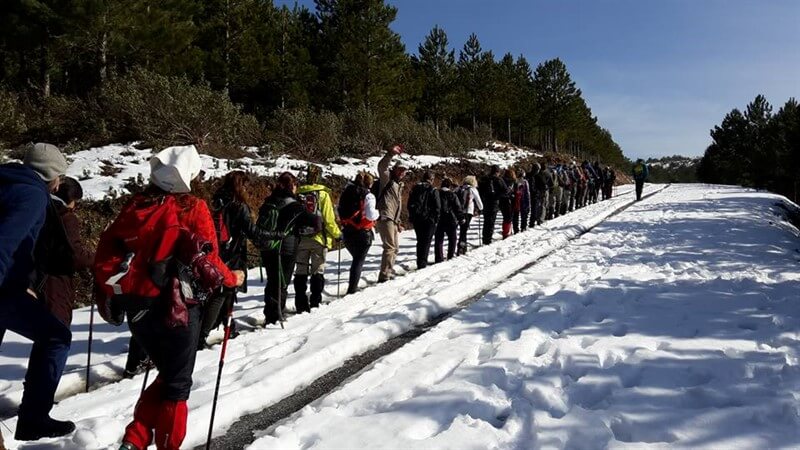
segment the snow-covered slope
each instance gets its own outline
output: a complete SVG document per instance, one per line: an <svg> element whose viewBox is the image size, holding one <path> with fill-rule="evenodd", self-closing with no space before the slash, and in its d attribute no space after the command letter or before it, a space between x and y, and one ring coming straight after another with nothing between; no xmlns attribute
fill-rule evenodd
<svg viewBox="0 0 800 450"><path fill-rule="evenodd" d="M149 149L139 150L133 145L121 145L117 144L80 151L69 156L70 164L67 175L80 180L85 192L85 198L92 200L100 200L110 196L114 197L128 192L126 185L132 182L146 182L150 171L149 160L153 152ZM201 155L203 162L203 169L207 178L217 178L223 176L232 169L246 170L258 175L273 176L286 171L297 173L307 167L308 161L284 155L266 158L259 157L254 149L248 149L251 156L234 160L213 158L207 155ZM505 168L531 156L542 156L516 147L494 144L484 149L478 149L468 152L465 160L486 164L496 164ZM364 160L352 158L340 158L335 161L321 165L324 174L341 176L349 179L354 177L360 171L366 170L376 174L380 157L375 156ZM412 169L430 167L440 163L458 163L459 158L403 154L396 158Z"/></svg>
<svg viewBox="0 0 800 450"><path fill-rule="evenodd" d="M800 352L800 267L798 263L798 231L782 222L773 205L777 196L734 188L676 185L600 225L592 232L500 285L478 302L438 325L435 329L383 359L344 386L301 411L252 445L251 449L398 448L477 449L496 448L728 448L798 448L800 444Z"/></svg>

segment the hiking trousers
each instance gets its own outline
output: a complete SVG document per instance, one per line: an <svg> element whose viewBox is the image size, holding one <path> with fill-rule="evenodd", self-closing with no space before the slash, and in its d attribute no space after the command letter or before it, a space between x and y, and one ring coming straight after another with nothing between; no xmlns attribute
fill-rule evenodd
<svg viewBox="0 0 800 450"><path fill-rule="evenodd" d="M437 226L436 222L425 220L421 220L414 223L414 228L417 240L416 245L416 254L417 268L420 269L427 268L430 249Z"/></svg>
<svg viewBox="0 0 800 450"><path fill-rule="evenodd" d="M52 408L57 387L65 366L71 343L72 333L56 316L46 309L43 301L35 299L25 291L9 290L1 290L0 298L0 329L12 331L34 342L33 343L28 362L22 398L18 414L18 423L33 424L46 420Z"/></svg>
<svg viewBox="0 0 800 450"><path fill-rule="evenodd" d="M201 323L201 311L199 306L188 306L188 326L171 328L164 324L164 317L157 308L153 308L137 321L130 321L133 314L129 313L129 326L134 337L148 355L158 370L158 375L155 380L142 394L135 408L133 421L126 427L124 441L132 444L139 448L146 448L154 438L157 449L174 450L179 449L185 436L188 413L187 401L190 394Z"/></svg>
<svg viewBox="0 0 800 450"><path fill-rule="evenodd" d="M445 236L447 236L448 242L447 260L454 258L456 250L458 230L458 223L447 223L441 222L436 226L435 237L435 262L438 263L444 261L444 251L443 249Z"/></svg>
<svg viewBox="0 0 800 450"><path fill-rule="evenodd" d="M636 199L637 201L641 200L643 190L644 180L636 180L635 183Z"/></svg>
<svg viewBox="0 0 800 450"><path fill-rule="evenodd" d="M322 298L322 294L324 287L324 277L325 263L328 250L329 249L312 238L302 238L297 249L295 277L294 276L295 302L298 312L310 312L310 308L315 308L320 305ZM310 278L311 283L310 298L307 294L307 285Z"/></svg>
<svg viewBox="0 0 800 450"><path fill-rule="evenodd" d="M492 243L492 239L494 232L495 223L497 218L498 209L491 209L485 208L483 212L484 220L483 225L482 236L484 245L488 245Z"/></svg>
<svg viewBox="0 0 800 450"><path fill-rule="evenodd" d="M464 214L464 221L460 224L459 229L459 237L458 241L457 250L458 254L461 255L466 254L469 248L468 237L468 232L471 224L472 216L471 214Z"/></svg>
<svg viewBox="0 0 800 450"><path fill-rule="evenodd" d="M379 278L378 282L388 280L392 278L394 274L394 266L398 250L399 242L399 232L398 225L392 220L382 218L377 222L376 227L381 237L383 251L382 254Z"/></svg>
<svg viewBox="0 0 800 450"><path fill-rule="evenodd" d="M345 227L342 234L345 247L352 256L352 262L350 268L347 294L352 294L357 292L362 270L367 256L374 239L372 230L360 230L350 227Z"/></svg>
<svg viewBox="0 0 800 450"><path fill-rule="evenodd" d="M270 324L277 323L281 318L281 312L285 310L288 293L288 282L291 280L295 265L295 253L285 253L281 254L275 250L261 252L261 258L266 270L267 278L267 282L264 294L264 307L265 323Z"/></svg>

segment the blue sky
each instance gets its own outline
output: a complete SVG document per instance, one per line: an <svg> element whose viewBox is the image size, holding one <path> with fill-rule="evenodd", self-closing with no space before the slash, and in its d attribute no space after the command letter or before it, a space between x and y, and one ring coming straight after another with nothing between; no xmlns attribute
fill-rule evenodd
<svg viewBox="0 0 800 450"><path fill-rule="evenodd" d="M525 56L534 67L541 61L556 57L563 59L601 125L609 129L627 156L632 158L678 154L700 156L710 142L709 131L734 107L743 108L759 93L764 94L776 110L790 97L800 97L800 0L390 0L400 11L392 28L401 35L409 51L413 52L435 24L444 27L454 49L460 49L470 33L476 32L484 49L491 49L499 56L507 52ZM313 9L313 0L299 1ZM295 2L280 0L276 4L291 4Z"/></svg>

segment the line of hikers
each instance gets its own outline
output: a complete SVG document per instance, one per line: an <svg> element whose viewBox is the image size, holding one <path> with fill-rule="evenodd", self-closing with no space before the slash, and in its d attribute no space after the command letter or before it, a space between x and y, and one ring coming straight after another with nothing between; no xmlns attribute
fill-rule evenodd
<svg viewBox="0 0 800 450"><path fill-rule="evenodd" d="M150 183L143 192L133 195L102 235L94 254L83 244L78 221L72 210L83 195L79 182L64 176L68 163L56 146L38 143L27 150L23 163L0 165L0 303L0 341L6 328L33 341L15 436L19 441L66 435L76 429L72 422L54 420L49 415L71 342L70 324L75 292L72 279L78 269L93 266L94 298L101 316L110 323L120 326L126 319L132 334L124 377L131 377L153 364L159 371L155 381L142 393L124 437L121 449L142 449L154 442L159 449L178 449L184 439L196 349L204 348L211 330L225 324L225 342L236 335L232 315L237 293L246 291L247 240L258 249L267 274L263 325L283 323L289 280L293 281L296 312L309 312L320 305L325 283L324 275L327 252L342 244L352 256L347 293L357 292L363 266L377 230L383 246L378 282L392 280L402 226L404 180L409 170L393 158L403 152L402 146L392 146L378 163L378 180L366 172L358 174L344 189L335 208L331 190L322 184L319 166L309 165L303 185L290 171L280 174L254 220L248 205L248 175L240 171L229 172L209 205L191 194L192 183L201 173L201 158L192 147L168 148L150 160ZM468 175L459 186L445 177L436 189L434 173L427 171L411 190L406 208L417 237L417 267L426 268L432 240L437 263L468 252L467 234L474 216L482 215L483 244L490 244L499 210L504 238L611 195L616 176L612 168L586 163L543 167L536 163L525 176L494 166L480 181Z"/></svg>

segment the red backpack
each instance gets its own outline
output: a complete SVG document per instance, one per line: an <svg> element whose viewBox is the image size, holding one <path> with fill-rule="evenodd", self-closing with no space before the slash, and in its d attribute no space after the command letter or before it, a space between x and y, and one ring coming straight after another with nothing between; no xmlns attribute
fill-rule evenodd
<svg viewBox="0 0 800 450"><path fill-rule="evenodd" d="M139 194L133 197L123 209L115 221L101 234L93 266L94 278L94 292L101 316L111 323L122 323L118 312L112 315L112 303L123 298L157 298L169 281L166 266L167 260L173 255L176 243L181 233L181 228L178 218L179 208L177 199L173 196L151 197Z"/></svg>

